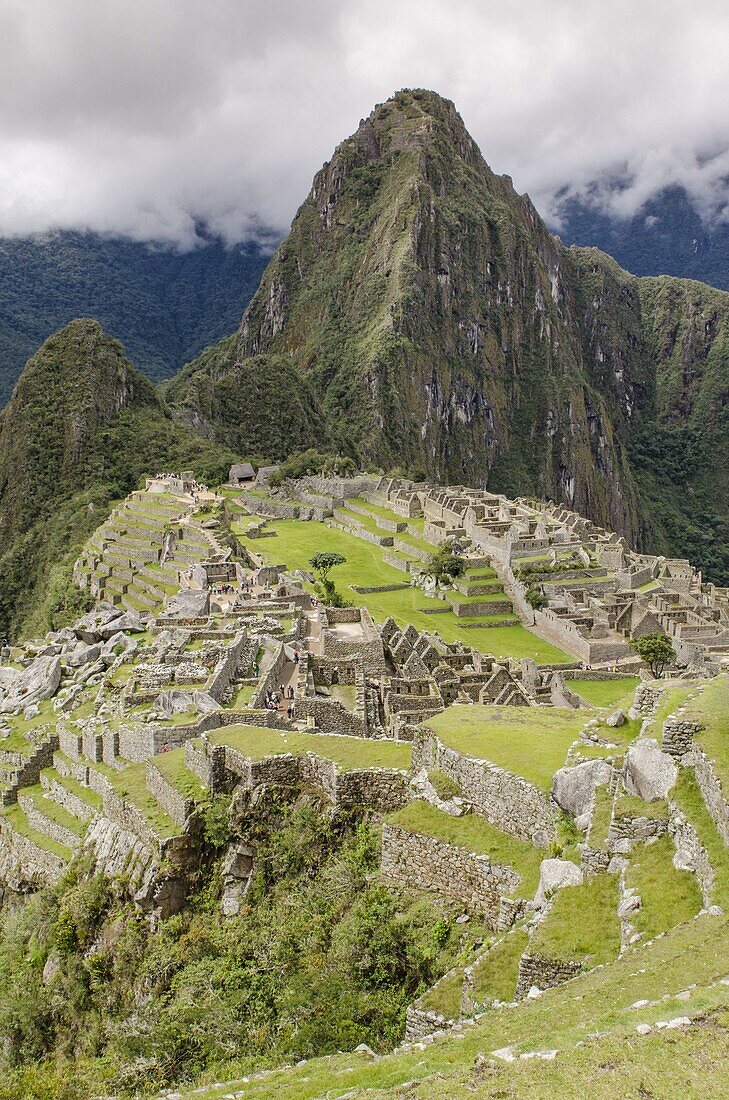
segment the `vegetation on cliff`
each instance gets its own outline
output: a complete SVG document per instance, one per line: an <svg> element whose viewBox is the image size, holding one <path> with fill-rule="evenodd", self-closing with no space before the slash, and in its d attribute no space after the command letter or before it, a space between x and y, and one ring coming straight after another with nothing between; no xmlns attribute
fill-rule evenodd
<svg viewBox="0 0 729 1100"><path fill-rule="evenodd" d="M384 1052L401 1037L406 1005L446 969L481 930L456 925L444 903L385 886L379 878L378 834L363 820L336 814L305 795L292 803L271 791L249 812L244 806L234 828L255 851L254 876L239 916L220 921L222 868L214 852L185 911L151 929L111 881L71 871L56 890L43 890L15 912L3 910L0 928L0 978L5 992L0 1008L4 1088L1 1097L82 1099L100 1090L128 1095L198 1078L205 1073L244 1073L248 1067L351 1049L362 1041ZM209 833L219 844L226 839L225 821L214 821Z"/></svg>

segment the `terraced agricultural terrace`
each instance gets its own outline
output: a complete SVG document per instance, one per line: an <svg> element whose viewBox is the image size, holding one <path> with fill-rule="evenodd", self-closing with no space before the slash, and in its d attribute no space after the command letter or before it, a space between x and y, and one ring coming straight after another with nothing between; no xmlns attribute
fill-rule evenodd
<svg viewBox="0 0 729 1100"><path fill-rule="evenodd" d="M379 882L386 891L439 900L447 929L470 928L453 967L414 991L402 1021L399 1050L341 1055L302 1067L234 1075L196 1096L295 1096L346 1095L393 1095L408 1080L413 1095L432 1096L432 1074L444 1076L440 1095L462 1096L487 1081L511 1095L556 1095L560 1079L578 1094L601 1056L617 1067L629 1063L636 1042L659 1058L662 1019L686 1058L725 1039L727 937L723 908L729 901L729 683L721 599L677 563L636 555L618 540L571 513L466 489L443 489L377 477L307 478L274 490L264 481L209 490L186 473L156 477L116 507L76 562L75 580L94 600L91 612L45 638L13 647L0 668L0 875L6 891L18 895L66 882L81 866L111 879L153 928L181 915L214 857L221 860L217 920L246 922L257 857L256 829L238 836L232 823L270 799L313 800L327 820L368 823L379 836ZM664 621L677 655L664 680L653 680L627 645L635 632ZM432 556L445 544L464 566L449 584L432 580ZM310 559L328 551L342 555L326 590ZM524 597L538 576L547 606L535 613ZM226 849L210 847L222 806ZM672 1067L678 1097L692 1069ZM619 1075L607 1077L604 1095L622 1095ZM545 1091L534 1091L534 1060L541 1060Z"/></svg>

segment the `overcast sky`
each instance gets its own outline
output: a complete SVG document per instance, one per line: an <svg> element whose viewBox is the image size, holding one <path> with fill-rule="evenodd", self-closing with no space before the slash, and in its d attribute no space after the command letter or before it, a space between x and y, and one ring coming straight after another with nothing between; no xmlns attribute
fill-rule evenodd
<svg viewBox="0 0 729 1100"><path fill-rule="evenodd" d="M25 233L55 227L87 228L191 244L198 218L233 241L269 226L283 231L308 191L313 173L374 105L402 87L430 87L453 99L492 168L512 175L518 191L528 191L545 215L557 189L575 189L615 173L632 181L618 202L622 213L631 213L657 187L675 181L685 184L713 217L723 208L729 169L729 4L726 0L253 0L0 0L0 234Z"/></svg>

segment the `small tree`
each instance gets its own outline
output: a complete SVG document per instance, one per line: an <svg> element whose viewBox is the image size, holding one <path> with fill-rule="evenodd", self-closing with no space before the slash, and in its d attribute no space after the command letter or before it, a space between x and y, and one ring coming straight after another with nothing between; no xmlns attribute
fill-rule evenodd
<svg viewBox="0 0 729 1100"><path fill-rule="evenodd" d="M549 601L541 586L533 585L527 588L526 595L527 604L534 610L540 610L548 606Z"/></svg>
<svg viewBox="0 0 729 1100"><path fill-rule="evenodd" d="M316 554L308 561L317 577L318 582L317 589L318 593L325 602L333 606L344 606L344 601L336 590L334 583L328 575L334 567L346 563L346 557L332 551L324 551Z"/></svg>
<svg viewBox="0 0 729 1100"><path fill-rule="evenodd" d="M676 653L669 638L661 632L655 632L630 640L629 645L642 659L648 666L653 676L658 679L662 676L665 666L676 658Z"/></svg>
<svg viewBox="0 0 729 1100"><path fill-rule="evenodd" d="M466 564L462 557L456 554L451 543L445 543L430 557L423 571L425 575L433 578L437 589L441 584L447 584L464 575L466 568Z"/></svg>

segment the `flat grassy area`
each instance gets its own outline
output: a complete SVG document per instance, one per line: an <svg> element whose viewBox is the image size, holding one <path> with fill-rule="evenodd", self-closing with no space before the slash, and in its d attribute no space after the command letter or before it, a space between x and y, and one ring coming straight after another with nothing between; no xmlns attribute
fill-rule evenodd
<svg viewBox="0 0 729 1100"><path fill-rule="evenodd" d="M630 819L641 817L654 821L663 822L668 822L670 814L667 802L661 798L649 803L638 796L622 793L616 798L614 808L614 815L616 819Z"/></svg>
<svg viewBox="0 0 729 1100"><path fill-rule="evenodd" d="M241 710L247 707L253 696L256 690L256 685L240 685L237 689L229 702L225 704L225 709L236 710Z"/></svg>
<svg viewBox="0 0 729 1100"><path fill-rule="evenodd" d="M630 706L636 689L640 681L640 677L626 677L619 680L566 680L567 686L581 696L584 700L597 707L614 708L619 706L625 710Z"/></svg>
<svg viewBox="0 0 729 1100"><path fill-rule="evenodd" d="M696 744L713 760L717 776L721 781L725 792L729 790L729 676L721 676L705 685L696 697L689 702L686 709L686 718L702 722L705 727L696 737Z"/></svg>
<svg viewBox="0 0 729 1100"><path fill-rule="evenodd" d="M261 760L270 755L314 753L337 764L345 771L376 767L408 770L410 766L412 750L410 744L343 736L310 734L301 732L283 732L263 727L241 725L225 727L211 732L207 735L211 743L229 745L254 760Z"/></svg>
<svg viewBox="0 0 729 1100"><path fill-rule="evenodd" d="M519 961L528 944L528 936L525 930L517 929L506 936L485 954L475 965L472 972L472 981L473 997L478 1001L511 1001L514 997L516 986Z"/></svg>
<svg viewBox="0 0 729 1100"><path fill-rule="evenodd" d="M474 1096L515 1100L583 1100L586 1095L605 1100L633 1100L649 1094L656 1100L715 1100L727 1094L726 1050L729 1045L729 1014L726 1010L726 987L710 985L729 971L729 917L703 917L683 925L651 943L631 949L618 960L511 1008L488 1010L474 1026L438 1039L424 1049L400 1050L376 1059L355 1053L316 1058L250 1078L251 1062L230 1066L229 1074L216 1073L216 1085L180 1090L185 1100L220 1100L229 1094L257 1100L320 1100L324 1097L338 1098L349 1091L378 1100L467 1100ZM637 1024L704 1014L702 1026L641 1036L635 1033ZM493 1051L511 1045L517 1053L558 1049L555 1061L531 1060L480 1065ZM687 1001L675 1001L675 993L697 983ZM637 1001L661 1001L635 1009L631 1007Z"/></svg>
<svg viewBox="0 0 729 1100"><path fill-rule="evenodd" d="M590 829L588 839L590 846L597 849L602 849L606 848L609 827L611 822L613 798L606 785L596 788Z"/></svg>
<svg viewBox="0 0 729 1100"><path fill-rule="evenodd" d="M633 849L626 874L626 884L636 889L642 900L642 906L631 918L631 923L648 938L669 930L683 921L690 920L702 907L702 898L695 875L689 871L676 869L672 864L675 848L669 835L664 835L653 843L641 845Z"/></svg>
<svg viewBox="0 0 729 1100"><path fill-rule="evenodd" d="M620 923L617 916L618 894L618 881L615 875L601 874L580 885L565 887L557 892L544 922L538 926L530 942L529 953L565 961L570 960L593 966L612 961L617 957L620 947Z"/></svg>
<svg viewBox="0 0 729 1100"><path fill-rule="evenodd" d="M327 549L342 554L348 561L333 570L331 576L340 591L355 604L367 607L375 620L381 621L391 616L402 628L410 623L420 630L438 631L445 642L462 641L478 650L500 657L530 657L541 664L570 662L571 658L564 652L538 638L519 623L505 627L470 628L455 616L447 603L425 596L421 589L409 586L398 591L358 594L351 586L372 587L403 583L403 572L384 562L381 548L338 529L316 521L279 520L269 523L267 528L276 532L273 538L247 540L243 529L234 523L234 529L241 540L268 563L285 563L289 569L310 570L309 559L316 553ZM426 608L446 609L435 615L427 613Z"/></svg>
<svg viewBox="0 0 729 1100"><path fill-rule="evenodd" d="M89 817L102 809L103 800L100 794L69 776L63 776L58 773L55 768L51 767L43 770L42 774L53 780L87 805L89 809Z"/></svg>
<svg viewBox="0 0 729 1100"><path fill-rule="evenodd" d="M476 814L469 814L454 818L424 801L418 800L411 803L387 817L388 822L413 832L430 836L480 855L488 856L494 863L510 866L520 874L522 881L516 892L517 896L532 898L538 886L540 865L545 853L532 845L494 827L484 818Z"/></svg>
<svg viewBox="0 0 729 1100"><path fill-rule="evenodd" d="M444 744L464 754L489 761L520 775L545 791L550 791L553 773L564 764L568 749L584 725L585 717L579 712L558 708L507 707L454 704L424 724L433 729Z"/></svg>
<svg viewBox="0 0 729 1100"><path fill-rule="evenodd" d="M651 720L653 728L653 735L660 741L662 734L663 721L680 706L686 703L697 691L697 681L667 685L659 700L657 707Z"/></svg>
<svg viewBox="0 0 729 1100"><path fill-rule="evenodd" d="M185 764L184 747L154 756L151 762L156 766L163 776L175 789L184 798L200 802L207 798L207 792L195 774L189 771Z"/></svg>

